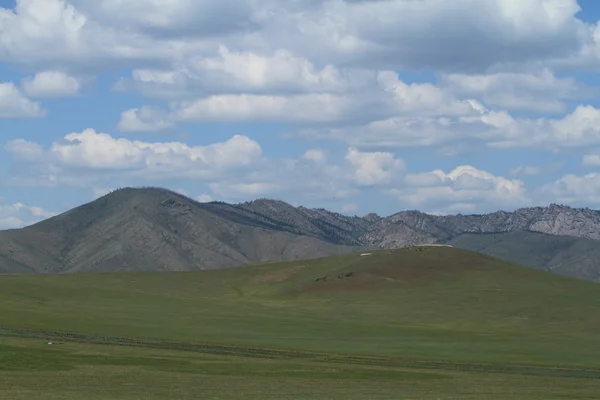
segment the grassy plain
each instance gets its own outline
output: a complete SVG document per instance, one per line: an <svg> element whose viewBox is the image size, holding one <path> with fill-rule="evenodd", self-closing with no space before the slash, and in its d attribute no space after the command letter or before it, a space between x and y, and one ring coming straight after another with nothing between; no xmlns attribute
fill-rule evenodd
<svg viewBox="0 0 600 400"><path fill-rule="evenodd" d="M366 257L348 255L324 259L260 265L226 270L173 273L134 273L37 276L0 275L0 398L10 400L39 398L48 399L412 399L595 399L600 391L600 293L598 284L571 279L517 266L468 251L448 248L425 248L418 250L380 251Z"/></svg>

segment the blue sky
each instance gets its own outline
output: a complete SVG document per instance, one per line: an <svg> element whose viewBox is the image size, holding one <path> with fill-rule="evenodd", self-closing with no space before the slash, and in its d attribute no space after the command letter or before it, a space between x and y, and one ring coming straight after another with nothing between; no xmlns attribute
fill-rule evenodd
<svg viewBox="0 0 600 400"><path fill-rule="evenodd" d="M237 202L264 197L281 199L294 204L362 215L372 212L388 215L408 208L435 213L477 213L556 203L600 209L600 85L597 72L600 66L600 3L590 0L463 0L299 1L251 0L181 0L165 3L136 0L0 0L0 229L23 226L82 204L118 187L151 185L170 188L202 201L218 200Z"/></svg>

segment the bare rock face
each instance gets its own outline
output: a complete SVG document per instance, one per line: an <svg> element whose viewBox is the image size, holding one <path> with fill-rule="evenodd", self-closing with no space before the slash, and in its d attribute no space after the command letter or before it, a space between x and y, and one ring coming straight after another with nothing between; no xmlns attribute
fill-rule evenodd
<svg viewBox="0 0 600 400"><path fill-rule="evenodd" d="M553 204L547 207L524 208L511 212L500 211L483 215L463 215L435 216L413 211L402 212L383 219L371 226L368 233L363 236L364 242L379 247L383 244L391 244L395 243L402 247L406 243L428 242L447 240L455 236L466 233L499 233L504 232L527 231L537 232L551 235L568 236L600 240L600 213L594 210L586 209L577 209Z"/></svg>
<svg viewBox="0 0 600 400"><path fill-rule="evenodd" d="M528 230L554 235L572 236L600 240L600 215L597 211L586 209L575 209L552 205L542 212L540 216L536 216L531 222Z"/></svg>

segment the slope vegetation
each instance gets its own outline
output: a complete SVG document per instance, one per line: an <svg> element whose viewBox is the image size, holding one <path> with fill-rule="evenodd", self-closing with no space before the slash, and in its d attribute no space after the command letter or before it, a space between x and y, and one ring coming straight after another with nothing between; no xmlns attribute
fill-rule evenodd
<svg viewBox="0 0 600 400"><path fill-rule="evenodd" d="M126 337L269 348L291 349L393 357L528 365L596 367L600 345L596 333L600 325L600 294L597 285L514 265L476 253L452 248L425 247L372 253L369 257L352 254L328 258L219 270L162 274L146 273L3 276L0 280L0 314L4 328L71 332L110 337Z"/></svg>
<svg viewBox="0 0 600 400"><path fill-rule="evenodd" d="M42 398L72 400L195 398L260 399L462 399L473 400L536 399L595 399L600 388L599 342L596 335L600 326L600 293L597 285L515 265L477 253L453 248L425 247L289 262L193 272L42 275L0 275L0 398L10 400Z"/></svg>

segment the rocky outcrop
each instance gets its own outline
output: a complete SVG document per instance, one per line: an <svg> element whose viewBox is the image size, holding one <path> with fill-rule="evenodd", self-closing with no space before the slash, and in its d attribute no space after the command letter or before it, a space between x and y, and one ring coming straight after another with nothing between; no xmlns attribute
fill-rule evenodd
<svg viewBox="0 0 600 400"><path fill-rule="evenodd" d="M400 245L413 243L424 240L428 242L449 239L457 235L468 233L493 233L523 231L529 231L554 235L577 237L600 240L600 213L596 210L576 208L553 204L547 207L540 207L524 208L511 212L500 211L483 215L460 215L438 216L430 215L414 211L401 212L381 220L372 225L363 237L365 243L376 245L396 243Z"/></svg>

